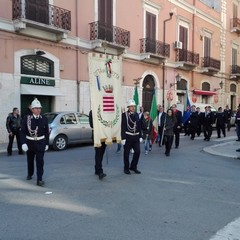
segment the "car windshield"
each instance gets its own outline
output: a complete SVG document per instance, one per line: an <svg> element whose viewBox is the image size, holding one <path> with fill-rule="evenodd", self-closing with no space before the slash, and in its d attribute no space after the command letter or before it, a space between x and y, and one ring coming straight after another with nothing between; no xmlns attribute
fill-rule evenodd
<svg viewBox="0 0 240 240"><path fill-rule="evenodd" d="M45 115L47 119L49 124L51 124L54 120L56 118L57 114L43 114Z"/></svg>

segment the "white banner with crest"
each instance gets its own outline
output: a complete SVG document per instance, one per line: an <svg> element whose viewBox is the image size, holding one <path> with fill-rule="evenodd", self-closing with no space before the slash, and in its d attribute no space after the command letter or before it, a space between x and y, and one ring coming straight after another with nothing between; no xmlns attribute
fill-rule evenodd
<svg viewBox="0 0 240 240"><path fill-rule="evenodd" d="M94 146L96 147L100 146L103 141L107 144L111 144L113 140L120 141L121 139L121 103L122 95L121 91L122 71L122 58L120 57L102 54L95 54L89 53L88 57L89 65L89 78L90 84L91 102L91 106L93 118L94 134Z"/></svg>

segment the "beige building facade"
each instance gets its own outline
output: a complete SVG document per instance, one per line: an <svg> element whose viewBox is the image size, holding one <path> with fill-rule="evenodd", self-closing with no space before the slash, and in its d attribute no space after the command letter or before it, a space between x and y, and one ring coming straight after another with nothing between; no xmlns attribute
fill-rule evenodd
<svg viewBox="0 0 240 240"><path fill-rule="evenodd" d="M111 58L115 56L121 57L122 61L121 85L122 99L122 108L127 100L133 97L135 84L138 86L139 104L149 111L153 95L155 92L158 104L163 104L166 108L175 103L185 104L187 94L192 103L207 103L216 107L229 105L234 111L240 102L238 81L240 76L239 35L240 31L239 0L104 0L2 0L0 10L0 142L7 142L7 134L5 125L6 117L13 107L18 107L23 115L29 103L36 97L43 103L43 112L54 111L79 111L87 114L91 107L90 96L88 54L98 54Z"/></svg>

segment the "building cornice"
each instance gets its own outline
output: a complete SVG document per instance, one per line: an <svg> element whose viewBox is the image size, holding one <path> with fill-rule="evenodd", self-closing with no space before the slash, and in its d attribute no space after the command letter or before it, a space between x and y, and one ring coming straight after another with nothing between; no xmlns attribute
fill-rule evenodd
<svg viewBox="0 0 240 240"><path fill-rule="evenodd" d="M167 0L171 3L175 5L180 8L181 8L190 13L191 13L207 22L208 22L215 26L220 27L222 26L221 20L218 20L212 17L208 14L201 10L186 2L187 1L179 0Z"/></svg>

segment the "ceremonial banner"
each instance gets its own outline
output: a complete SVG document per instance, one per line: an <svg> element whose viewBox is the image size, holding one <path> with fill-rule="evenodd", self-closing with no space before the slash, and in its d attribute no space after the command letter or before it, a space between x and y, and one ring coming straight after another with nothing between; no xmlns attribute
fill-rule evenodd
<svg viewBox="0 0 240 240"><path fill-rule="evenodd" d="M90 83L91 103L92 114L93 118L94 136L94 146L97 147L101 146L101 142L103 141L107 144L111 144L113 140L121 141L121 109L122 95L121 90L122 68L122 61L121 57L106 55L94 54L90 53L88 56L89 66L89 79Z"/></svg>

